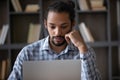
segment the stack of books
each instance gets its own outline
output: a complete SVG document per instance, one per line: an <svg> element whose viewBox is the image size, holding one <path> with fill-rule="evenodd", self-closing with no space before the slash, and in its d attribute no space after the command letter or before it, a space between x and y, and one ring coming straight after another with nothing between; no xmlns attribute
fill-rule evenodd
<svg viewBox="0 0 120 80"><path fill-rule="evenodd" d="M91 8L93 10L106 10L106 7L104 5L104 0L90 0Z"/></svg>
<svg viewBox="0 0 120 80"><path fill-rule="evenodd" d="M37 12L41 9L40 8L39 4L28 4L25 6L25 10L22 9L22 6L19 0L11 0L11 2L16 13L17 12L23 12L21 11L30 12Z"/></svg>
<svg viewBox="0 0 120 80"><path fill-rule="evenodd" d="M106 7L104 5L104 0L78 0L78 4L81 11L87 11L91 10L96 11L102 11L106 10Z"/></svg>

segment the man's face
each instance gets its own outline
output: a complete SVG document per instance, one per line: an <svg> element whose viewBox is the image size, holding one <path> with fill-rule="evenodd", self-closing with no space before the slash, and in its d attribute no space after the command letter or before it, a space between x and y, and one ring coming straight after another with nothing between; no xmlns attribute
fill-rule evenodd
<svg viewBox="0 0 120 80"><path fill-rule="evenodd" d="M51 12L48 13L47 22L46 20L45 24L50 36L50 43L56 46L61 46L65 44L66 44L65 35L65 34L69 33L72 29L72 24L69 17L69 14L64 12L60 13L51 11Z"/></svg>

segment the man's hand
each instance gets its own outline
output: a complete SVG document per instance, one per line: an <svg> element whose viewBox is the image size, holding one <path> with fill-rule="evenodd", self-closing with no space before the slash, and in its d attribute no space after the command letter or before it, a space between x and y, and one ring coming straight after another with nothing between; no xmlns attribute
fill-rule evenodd
<svg viewBox="0 0 120 80"><path fill-rule="evenodd" d="M84 53L88 50L87 49L86 45L83 39L80 35L78 31L74 30L72 30L72 31L65 35L65 38L68 44L70 41L79 49L80 52Z"/></svg>

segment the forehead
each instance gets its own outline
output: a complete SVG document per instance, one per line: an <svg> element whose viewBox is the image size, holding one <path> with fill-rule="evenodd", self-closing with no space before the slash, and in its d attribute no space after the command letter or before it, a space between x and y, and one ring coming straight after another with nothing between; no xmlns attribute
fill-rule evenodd
<svg viewBox="0 0 120 80"><path fill-rule="evenodd" d="M49 23L61 23L65 22L63 23L68 22L66 23L70 22L69 14L65 12L60 12L62 13L50 11L48 14L47 21Z"/></svg>

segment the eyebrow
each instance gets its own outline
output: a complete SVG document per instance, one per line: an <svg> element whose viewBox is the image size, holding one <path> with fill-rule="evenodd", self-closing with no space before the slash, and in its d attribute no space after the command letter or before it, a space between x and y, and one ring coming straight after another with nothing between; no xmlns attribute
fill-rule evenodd
<svg viewBox="0 0 120 80"><path fill-rule="evenodd" d="M63 23L60 25L67 25L69 23ZM48 23L51 25L56 25L53 23Z"/></svg>

